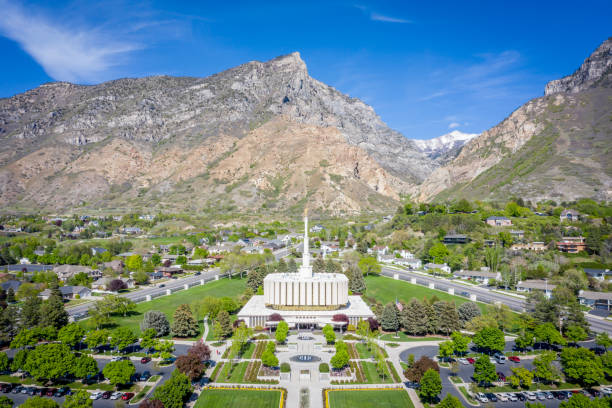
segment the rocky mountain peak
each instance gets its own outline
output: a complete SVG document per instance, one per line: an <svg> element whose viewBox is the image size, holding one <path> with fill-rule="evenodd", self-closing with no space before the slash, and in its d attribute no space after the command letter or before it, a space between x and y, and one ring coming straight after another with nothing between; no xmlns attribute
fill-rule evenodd
<svg viewBox="0 0 612 408"><path fill-rule="evenodd" d="M301 71L307 74L307 68L306 63L302 60L299 52L294 52L289 54L277 57L267 62L266 65L272 66L272 67L286 71Z"/></svg>
<svg viewBox="0 0 612 408"><path fill-rule="evenodd" d="M550 81L546 86L545 91L545 95L550 95L558 93L576 93L588 88L600 79L608 74L612 71L612 37L610 37L599 46L583 63L573 74L557 80Z"/></svg>

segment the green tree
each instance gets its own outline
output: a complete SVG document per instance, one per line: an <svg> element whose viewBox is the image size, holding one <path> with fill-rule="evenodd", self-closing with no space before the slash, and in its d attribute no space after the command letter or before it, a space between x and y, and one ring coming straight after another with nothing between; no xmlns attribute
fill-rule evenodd
<svg viewBox="0 0 612 408"><path fill-rule="evenodd" d="M102 329L100 330L94 330L88 332L85 340L88 348L93 349L109 343L110 332L106 329Z"/></svg>
<svg viewBox="0 0 612 408"><path fill-rule="evenodd" d="M567 328L565 332L566 339L573 343L576 343L580 341L586 340L588 336L587 332L581 327L579 326L574 325L567 327Z"/></svg>
<svg viewBox="0 0 612 408"><path fill-rule="evenodd" d="M481 383L487 384L491 383L497 379L497 375L495 369L495 365L491 362L487 356L480 356L474 364L474 379Z"/></svg>
<svg viewBox="0 0 612 408"><path fill-rule="evenodd" d="M14 403L11 399L5 396L0 396L0 408L12 408L14 404Z"/></svg>
<svg viewBox="0 0 612 408"><path fill-rule="evenodd" d="M221 338L226 338L232 334L232 325L229 314L225 311L220 311L217 317L217 323L219 323L218 327L215 326L215 331L219 328Z"/></svg>
<svg viewBox="0 0 612 408"><path fill-rule="evenodd" d="M172 374L170 379L165 382L162 386L157 387L153 393L152 399L161 401L164 408L182 408L185 401L192 391L189 378L185 374L181 373L176 369Z"/></svg>
<svg viewBox="0 0 612 408"><path fill-rule="evenodd" d="M261 358L262 362L265 366L272 367L277 367L279 363L278 359L274 354L274 353L269 350L265 350L262 354Z"/></svg>
<svg viewBox="0 0 612 408"><path fill-rule="evenodd" d="M37 295L32 295L27 297L26 297L21 308L20 315L21 325L25 328L30 328L34 327L38 325L40 321L40 312L42 301Z"/></svg>
<svg viewBox="0 0 612 408"><path fill-rule="evenodd" d="M443 243L436 243L429 249L428 254L434 263L439 264L444 263L446 258L450 253L447 247Z"/></svg>
<svg viewBox="0 0 612 408"><path fill-rule="evenodd" d="M440 408L462 408L463 406L458 398L450 394L447 394L445 398L435 407Z"/></svg>
<svg viewBox="0 0 612 408"><path fill-rule="evenodd" d="M436 370L430 369L423 374L420 383L419 394L421 398L426 401L431 401L435 400L440 393L442 389L442 384L441 379L439 374Z"/></svg>
<svg viewBox="0 0 612 408"><path fill-rule="evenodd" d="M347 273L349 280L349 289L354 293L364 293L366 289L366 284L361 269L355 268L349 268Z"/></svg>
<svg viewBox="0 0 612 408"><path fill-rule="evenodd" d="M78 390L71 395L67 395L65 400L63 404L62 403L62 408L91 408L93 405L93 400L90 399L90 394L83 390Z"/></svg>
<svg viewBox="0 0 612 408"><path fill-rule="evenodd" d="M597 358L593 352L585 348L564 348L560 354L560 358L564 373L570 379L586 386L593 386L603 381L605 377L602 363L600 358Z"/></svg>
<svg viewBox="0 0 612 408"><path fill-rule="evenodd" d="M489 352L498 351L503 351L505 344L505 340L503 332L497 328L485 327L474 335L473 340L474 344L480 348L485 350Z"/></svg>
<svg viewBox="0 0 612 408"><path fill-rule="evenodd" d="M47 300L43 302L40 311L40 326L52 326L59 329L68 324L68 314L64 307L62 296L54 291L52 293Z"/></svg>
<svg viewBox="0 0 612 408"><path fill-rule="evenodd" d="M332 357L330 361L330 363L334 369L340 369L348 365L349 361L349 356L347 351L345 350L338 350Z"/></svg>
<svg viewBox="0 0 612 408"><path fill-rule="evenodd" d="M465 302L458 307L457 312L459 317L460 323L464 326L468 322L472 320L472 319L481 315L481 311L477 304L473 302Z"/></svg>
<svg viewBox="0 0 612 408"><path fill-rule="evenodd" d="M111 332L110 343L111 346L117 348L117 350L122 350L138 341L138 337L127 327L119 327Z"/></svg>
<svg viewBox="0 0 612 408"><path fill-rule="evenodd" d="M11 363L10 368L12 371L23 370L25 369L27 359L29 352L27 349L21 349L15 354Z"/></svg>
<svg viewBox="0 0 612 408"><path fill-rule="evenodd" d="M514 387L517 388L521 386L527 389L531 386L533 379L533 373L527 369L523 367L511 367L512 375L507 378L508 382Z"/></svg>
<svg viewBox="0 0 612 408"><path fill-rule="evenodd" d="M433 308L435 312L436 318L436 331L443 334L448 335L452 332L460 329L459 316L458 316L454 302L438 301L433 304Z"/></svg>
<svg viewBox="0 0 612 408"><path fill-rule="evenodd" d="M20 405L20 408L59 408L59 405L54 400L47 398L36 396L27 399L24 403Z"/></svg>
<svg viewBox="0 0 612 408"><path fill-rule="evenodd" d="M359 269L367 276L370 274L379 275L381 271L381 266L374 257L365 257L359 260L358 265Z"/></svg>
<svg viewBox="0 0 612 408"><path fill-rule="evenodd" d="M333 328L330 324L326 324L323 328L322 331L325 337L327 343L330 344L334 343L336 337Z"/></svg>
<svg viewBox="0 0 612 408"><path fill-rule="evenodd" d="M135 373L135 369L134 365L131 361L127 360L121 360L108 363L104 368L103 371L104 376L108 379L110 383L116 386L120 384L128 384Z"/></svg>
<svg viewBox="0 0 612 408"><path fill-rule="evenodd" d="M58 336L58 340L63 343L73 348L80 343L83 338L85 334L85 330L77 323L71 323L59 329Z"/></svg>
<svg viewBox="0 0 612 408"><path fill-rule="evenodd" d="M277 342L280 344L284 343L286 339L288 334L289 328L288 324L283 320L277 325L275 336Z"/></svg>
<svg viewBox="0 0 612 408"><path fill-rule="evenodd" d="M429 317L425 307L422 302L415 298L412 298L409 303L405 306L400 314L401 325L405 331L412 335L422 335L428 332Z"/></svg>
<svg viewBox="0 0 612 408"><path fill-rule="evenodd" d="M384 306L381 322L382 329L386 331L395 331L399 330L400 325L399 316L399 312L394 304L391 302Z"/></svg>
<svg viewBox="0 0 612 408"><path fill-rule="evenodd" d="M553 352L544 352L534 359L533 362L534 368L533 373L535 377L546 382L552 382L557 380L560 378L560 374L555 366L552 364L554 360L556 360L557 355Z"/></svg>
<svg viewBox="0 0 612 408"><path fill-rule="evenodd" d="M180 305L175 311L172 327L172 332L175 336L180 337L192 337L197 335L199 331L198 324L193 315L190 308L187 304Z"/></svg>
<svg viewBox="0 0 612 408"><path fill-rule="evenodd" d="M27 371L36 379L47 379L53 381L71 372L75 361L75 356L67 345L54 343L40 345L28 353L24 368Z"/></svg>
<svg viewBox="0 0 612 408"><path fill-rule="evenodd" d="M534 344L534 335L532 331L530 330L522 330L519 336L515 339L515 346L521 350L525 350L530 347Z"/></svg>
<svg viewBox="0 0 612 408"><path fill-rule="evenodd" d="M155 332L155 337L161 337L165 336L170 333L170 325L168 320L166 316L163 312L155 310L149 310L144 314L143 319L140 325L140 328L143 332L149 329L153 329Z"/></svg>
<svg viewBox="0 0 612 408"><path fill-rule="evenodd" d="M98 368L97 361L93 358L87 355L81 355L75 359L74 365L72 369L72 373L78 378L87 378L88 376L92 376L98 373Z"/></svg>
<svg viewBox="0 0 612 408"><path fill-rule="evenodd" d="M446 341L439 343L439 355L442 359L444 361L448 361L449 359L453 354L454 350L452 341Z"/></svg>
<svg viewBox="0 0 612 408"><path fill-rule="evenodd" d="M6 353L2 352L0 352L0 371L7 371L9 368L9 359Z"/></svg>
<svg viewBox="0 0 612 408"><path fill-rule="evenodd" d="M579 393L577 394L573 394L567 401L560 404L560 408L597 408L606 406L610 405L599 405L596 400L592 401L589 397Z"/></svg>
<svg viewBox="0 0 612 408"><path fill-rule="evenodd" d="M496 273L498 269L501 258L502 252L500 248L496 247L491 248L490 246L485 249L485 262L492 272Z"/></svg>
<svg viewBox="0 0 612 408"><path fill-rule="evenodd" d="M534 330L534 336L537 341L546 343L551 344L565 345L566 341L561 334L556 328L553 323L547 322L548 323L538 324Z"/></svg>
<svg viewBox="0 0 612 408"><path fill-rule="evenodd" d="M128 270L133 271L138 271L142 269L143 265L143 261L141 256L136 254L135 254L126 258L125 265Z"/></svg>
<svg viewBox="0 0 612 408"><path fill-rule="evenodd" d="M468 351L468 347L471 340L468 336L464 336L459 332L455 331L451 335L452 344L454 353L458 355L462 355Z"/></svg>
<svg viewBox="0 0 612 408"><path fill-rule="evenodd" d="M608 349L612 344L612 340L607 332L601 332L596 336L595 340L596 344L604 348L604 349Z"/></svg>

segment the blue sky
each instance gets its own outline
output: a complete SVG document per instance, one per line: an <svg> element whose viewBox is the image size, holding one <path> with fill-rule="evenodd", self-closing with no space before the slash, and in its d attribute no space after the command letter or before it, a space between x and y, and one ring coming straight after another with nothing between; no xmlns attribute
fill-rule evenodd
<svg viewBox="0 0 612 408"><path fill-rule="evenodd" d="M169 75L206 76L251 60L267 60L280 55L299 50L312 76L370 104L387 124L411 138L428 139L456 129L465 132L480 132L496 124L529 99L542 95L547 81L572 73L597 46L612 34L612 1L563 2L531 1L446 1L426 2L308 1L248 2L106 1L38 2L34 1L0 0L0 54L4 63L0 65L0 97L8 97L49 81L58 80L89 84L117 78L165 74Z"/></svg>

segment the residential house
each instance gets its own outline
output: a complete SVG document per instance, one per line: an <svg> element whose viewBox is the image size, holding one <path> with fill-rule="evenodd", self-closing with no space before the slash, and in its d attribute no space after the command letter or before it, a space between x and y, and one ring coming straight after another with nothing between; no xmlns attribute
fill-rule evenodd
<svg viewBox="0 0 612 408"><path fill-rule="evenodd" d="M109 268L113 270L114 272L118 273L122 273L124 269L125 265L123 261L121 260L113 260L109 262L102 263L102 268L105 269Z"/></svg>
<svg viewBox="0 0 612 408"><path fill-rule="evenodd" d="M4 282L0 283L0 287L4 290L8 292L8 290L12 288L14 292L15 293L16 293L23 282L18 280L11 279Z"/></svg>
<svg viewBox="0 0 612 408"><path fill-rule="evenodd" d="M262 247L250 245L249 245L242 247L241 251L248 254L263 254L264 250Z"/></svg>
<svg viewBox="0 0 612 408"><path fill-rule="evenodd" d="M145 215L139 215L139 220L152 221L153 221L155 217L154 215L147 214Z"/></svg>
<svg viewBox="0 0 612 408"><path fill-rule="evenodd" d="M449 234L444 237L443 242L445 244L465 244L470 242L470 238L465 235L461 234Z"/></svg>
<svg viewBox="0 0 612 408"><path fill-rule="evenodd" d="M60 286L59 289L64 300L78 299L82 299L89 298L92 292L89 288L81 286ZM44 289L38 296L45 300L49 298L52 293L50 289Z"/></svg>
<svg viewBox="0 0 612 408"><path fill-rule="evenodd" d="M612 279L612 272L608 269L602 269L584 268L584 272L590 277L596 279L600 281L603 281L607 279Z"/></svg>
<svg viewBox="0 0 612 408"><path fill-rule="evenodd" d="M519 241L517 240L522 240L524 237L524 231L522 230L510 230L509 232L513 239Z"/></svg>
<svg viewBox="0 0 612 408"><path fill-rule="evenodd" d="M148 274L149 278L153 281L162 279L163 277L164 279L164 275L162 272L158 271L155 271Z"/></svg>
<svg viewBox="0 0 612 408"><path fill-rule="evenodd" d="M453 273L456 277L469 280L483 284L489 285L490 281L499 281L501 278L501 274L498 272L496 273L488 271L479 271L461 270Z"/></svg>
<svg viewBox="0 0 612 408"><path fill-rule="evenodd" d="M578 297L580 304L590 307L594 309L612 311L612 292L599 292L580 290Z"/></svg>
<svg viewBox="0 0 612 408"><path fill-rule="evenodd" d="M142 233L142 230L138 227L127 227L123 228L123 234L134 235L138 235Z"/></svg>
<svg viewBox="0 0 612 408"><path fill-rule="evenodd" d="M442 264L439 264L429 263L424 266L424 269L427 271L431 270L435 270L437 269L442 271L446 273L451 273L451 269L446 263Z"/></svg>
<svg viewBox="0 0 612 408"><path fill-rule="evenodd" d="M495 247L497 244L495 240L484 240L483 242L484 246L489 247Z"/></svg>
<svg viewBox="0 0 612 408"><path fill-rule="evenodd" d="M107 249L100 247L93 247L91 248L92 256L100 255L103 253L108 251Z"/></svg>
<svg viewBox="0 0 612 408"><path fill-rule="evenodd" d="M184 272L182 268L178 267L166 267L160 266L155 269L156 272L161 272L164 276L169 278L177 274L180 274Z"/></svg>
<svg viewBox="0 0 612 408"><path fill-rule="evenodd" d="M124 282L128 288L134 288L136 285L134 280L130 278L114 277L101 277L92 283L92 289L103 290L101 291L106 291L111 281L118 279Z"/></svg>
<svg viewBox="0 0 612 408"><path fill-rule="evenodd" d="M77 274L83 272L89 275L92 273L92 268L84 266L78 265L58 265L53 270L56 275L57 275L58 279L65 282Z"/></svg>
<svg viewBox="0 0 612 408"><path fill-rule="evenodd" d="M568 209L561 211L560 217L560 221L563 222L576 222L580 220L581 215L578 211L572 210L566 210Z"/></svg>
<svg viewBox="0 0 612 408"><path fill-rule="evenodd" d="M395 252L400 255L401 258L408 259L414 259L414 254L413 254L409 251L405 249L403 249Z"/></svg>
<svg viewBox="0 0 612 408"><path fill-rule="evenodd" d="M315 233L321 232L321 231L325 229L322 225L318 224L316 224L310 228L310 232Z"/></svg>
<svg viewBox="0 0 612 408"><path fill-rule="evenodd" d="M586 245L584 237L580 236L578 237L563 237L561 241L556 242L557 249L562 252L569 253L577 253L586 250Z"/></svg>
<svg viewBox="0 0 612 408"><path fill-rule="evenodd" d="M369 254L374 254L387 255L389 251L389 250L388 246L376 245L374 247L366 249Z"/></svg>
<svg viewBox="0 0 612 408"><path fill-rule="evenodd" d="M530 243L517 243L512 245L510 249L514 251L526 250L539 252L540 251L544 251L548 248L544 242L532 242Z"/></svg>
<svg viewBox="0 0 612 408"><path fill-rule="evenodd" d="M539 291L543 292L546 297L550 298L554 289L557 285L551 284L544 280L527 280L525 281L519 281L516 286L517 291L520 292L530 293L535 291Z"/></svg>
<svg viewBox="0 0 612 408"><path fill-rule="evenodd" d="M322 241L320 245L320 249L323 254L325 255L330 254L334 252L339 252L340 248L339 243L332 241Z"/></svg>
<svg viewBox="0 0 612 408"><path fill-rule="evenodd" d="M498 227L503 226L510 226L512 225L512 221L508 218L503 216L491 216L486 219L486 223L491 226L496 226Z"/></svg>

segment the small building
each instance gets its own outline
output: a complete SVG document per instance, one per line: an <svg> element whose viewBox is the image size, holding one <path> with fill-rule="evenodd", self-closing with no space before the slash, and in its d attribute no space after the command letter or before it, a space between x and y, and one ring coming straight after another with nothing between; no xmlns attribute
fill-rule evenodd
<svg viewBox="0 0 612 408"><path fill-rule="evenodd" d="M339 252L340 248L338 243L337 242L329 241L322 241L320 245L320 249L323 254L325 255L330 254L334 252Z"/></svg>
<svg viewBox="0 0 612 408"><path fill-rule="evenodd" d="M491 216L486 219L486 223L491 226L496 226L498 227L503 226L510 226L512 225L512 221L508 218L503 216Z"/></svg>
<svg viewBox="0 0 612 408"><path fill-rule="evenodd" d="M107 249L100 247L93 247L91 248L92 256L100 255L103 253L108 251Z"/></svg>
<svg viewBox="0 0 612 408"><path fill-rule="evenodd" d="M557 249L562 252L569 253L577 253L586 250L586 245L584 237L580 236L578 237L563 237L561 241L556 242Z"/></svg>
<svg viewBox="0 0 612 408"><path fill-rule="evenodd" d="M557 285L551 284L544 280L527 280L525 281L519 281L516 286L517 291L520 292L530 293L535 291L539 291L543 292L546 297L550 298L554 289Z"/></svg>
<svg viewBox="0 0 612 408"><path fill-rule="evenodd" d="M425 271L426 270L440 270L446 273L451 273L451 270L449 266L445 263L443 264L439 264L429 263L424 266Z"/></svg>
<svg viewBox="0 0 612 408"><path fill-rule="evenodd" d="M322 225L318 224L317 224L310 228L310 232L317 233L323 231L325 229Z"/></svg>
<svg viewBox="0 0 612 408"><path fill-rule="evenodd" d="M459 270L461 271L454 272L454 276L483 284L489 285L490 282L495 280L499 281L501 279L501 275L498 271L497 273L486 271L481 271Z"/></svg>
<svg viewBox="0 0 612 408"><path fill-rule="evenodd" d="M148 274L149 278L153 281L162 279L164 276L162 272L158 271L155 271Z"/></svg>
<svg viewBox="0 0 612 408"><path fill-rule="evenodd" d="M422 261L419 259L396 258L393 263L397 265L408 267L409 269L414 270L421 269L422 267Z"/></svg>
<svg viewBox="0 0 612 408"><path fill-rule="evenodd" d="M0 283L0 288L8 292L10 290L8 289L13 289L13 292L16 293L23 282L18 280L11 279L4 282Z"/></svg>
<svg viewBox="0 0 612 408"><path fill-rule="evenodd" d="M132 278L109 277L101 277L92 283L92 288L99 290L106 291L111 281L116 280L120 280L124 282L128 288L135 288L135 282Z"/></svg>
<svg viewBox="0 0 612 408"><path fill-rule="evenodd" d="M463 234L449 234L444 237L443 242L445 244L466 244L470 242L470 238Z"/></svg>
<svg viewBox="0 0 612 408"><path fill-rule="evenodd" d="M608 269L600 269L588 268L584 268L584 271L586 275L592 278L596 279L600 281L603 281L607 279L612 279L612 272Z"/></svg>
<svg viewBox="0 0 612 408"><path fill-rule="evenodd" d="M155 269L156 272L161 272L164 276L169 278L177 274L183 273L184 272L182 268L178 267L165 267L161 266Z"/></svg>
<svg viewBox="0 0 612 408"><path fill-rule="evenodd" d="M123 234L134 235L138 235L142 233L142 230L138 227L127 227L123 228Z"/></svg>
<svg viewBox="0 0 612 408"><path fill-rule="evenodd" d="M546 244L543 242L533 242L529 243L521 243L513 244L510 249L514 251L524 250L535 251L537 252L546 250L547 248Z"/></svg>
<svg viewBox="0 0 612 408"><path fill-rule="evenodd" d="M524 231L522 230L510 230L509 232L513 239L518 240L522 240L524 237Z"/></svg>
<svg viewBox="0 0 612 408"><path fill-rule="evenodd" d="M92 292L89 288L81 286L60 286L59 289L64 300L79 299L89 298ZM40 297L44 300L48 299L51 294L51 289L46 289L38 295Z"/></svg>
<svg viewBox="0 0 612 408"><path fill-rule="evenodd" d="M79 273L86 273L87 275L91 275L93 269L88 267L79 265L58 265L53 270L56 275L57 275L58 279L65 282L74 276Z"/></svg>
<svg viewBox="0 0 612 408"><path fill-rule="evenodd" d="M376 245L374 247L370 248L368 248L367 252L370 254L374 254L387 255L389 250L388 246Z"/></svg>
<svg viewBox="0 0 612 408"><path fill-rule="evenodd" d="M122 273L124 269L125 265L123 261L121 260L113 260L111 261L102 263L102 267L105 269L109 268L113 270L114 272L118 273Z"/></svg>
<svg viewBox="0 0 612 408"><path fill-rule="evenodd" d="M572 210L566 210L568 209L561 211L560 217L560 221L563 222L576 222L580 220L581 215L578 211Z"/></svg>
<svg viewBox="0 0 612 408"><path fill-rule="evenodd" d="M578 297L580 304L599 310L603 310L612 311L612 292L599 292L580 290Z"/></svg>

